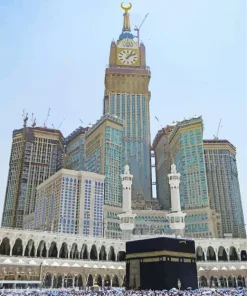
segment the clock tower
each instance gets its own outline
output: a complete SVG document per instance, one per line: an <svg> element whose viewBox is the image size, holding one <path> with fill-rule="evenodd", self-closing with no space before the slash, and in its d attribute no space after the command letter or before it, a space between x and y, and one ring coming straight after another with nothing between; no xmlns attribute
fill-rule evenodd
<svg viewBox="0 0 247 296"><path fill-rule="evenodd" d="M150 124L149 103L151 95L149 88L149 83L151 75L150 69L146 65L145 45L141 42L140 44L136 37L131 32L129 11L132 7L131 2L127 8L122 3L121 6L124 11L123 18L123 26L122 31L117 41L112 41L110 49L109 65L105 72L104 114L109 113L123 119L124 123L122 142L122 164L123 170L126 163L129 165L133 176L132 196L143 195L145 199L150 200L152 195L151 176L151 163L150 150L151 146L150 137Z"/></svg>

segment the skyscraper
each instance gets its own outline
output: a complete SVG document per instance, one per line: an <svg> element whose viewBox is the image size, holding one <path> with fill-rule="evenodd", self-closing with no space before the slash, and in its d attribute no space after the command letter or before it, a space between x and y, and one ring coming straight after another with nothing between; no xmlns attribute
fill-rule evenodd
<svg viewBox="0 0 247 296"><path fill-rule="evenodd" d="M178 171L181 175L180 191L181 203L181 207L184 209L191 209L196 208L209 207L209 203L207 183L205 163L204 161L203 140L203 124L202 117L196 117L198 118L193 118L179 122L175 125L169 136L169 145L171 150L171 154Z"/></svg>
<svg viewBox="0 0 247 296"><path fill-rule="evenodd" d="M244 238L246 237L246 235L241 197L238 178L238 174L236 160L236 149L229 141L216 139L212 140L203 140L208 188L211 208L216 210L219 213L221 213L223 235Z"/></svg>
<svg viewBox="0 0 247 296"><path fill-rule="evenodd" d="M159 130L154 139L152 147L154 152L155 158L156 188L157 199L158 199L161 209L169 211L171 207L171 198L169 182L167 176L170 172L170 168L172 163L171 151L169 146L168 139L170 133L173 127L171 125L166 127Z"/></svg>
<svg viewBox="0 0 247 296"><path fill-rule="evenodd" d="M73 132L65 139L66 145L66 146L65 150L66 154L64 163L66 168L69 169L78 171L82 170L81 171L85 170L85 134L89 129L88 127L84 128L80 127Z"/></svg>
<svg viewBox="0 0 247 296"><path fill-rule="evenodd" d="M121 207L122 203L121 176L122 162L122 138L121 140L123 125L122 120L110 114L106 114L94 125L92 127L86 134L85 152L86 162L86 170L95 173L105 175L105 182L104 203L110 206Z"/></svg>
<svg viewBox="0 0 247 296"><path fill-rule="evenodd" d="M2 220L2 227L14 227L23 228L23 218L34 212L36 199L36 187L41 183L52 175L61 168L63 164L64 148L64 140L60 131L52 129L37 127L25 127L26 123L23 128L19 130L14 130L12 140L12 146L9 167L9 171Z"/></svg>
<svg viewBox="0 0 247 296"><path fill-rule="evenodd" d="M139 44L139 40L136 41L134 36L131 31L129 10L131 9L131 4L126 8L122 6L125 12L123 16L123 25L122 32L119 37L117 42L113 41L111 44L109 61L109 65L105 72L104 114L108 113L117 116L123 120L124 124L122 142L122 173L126 161L130 166L131 171L134 176L133 181L133 196L140 194L144 195L145 199L151 199L152 194L151 177L150 137L150 127L149 104L151 94L148 88L151 75L150 69L146 65L145 47L143 43Z"/></svg>

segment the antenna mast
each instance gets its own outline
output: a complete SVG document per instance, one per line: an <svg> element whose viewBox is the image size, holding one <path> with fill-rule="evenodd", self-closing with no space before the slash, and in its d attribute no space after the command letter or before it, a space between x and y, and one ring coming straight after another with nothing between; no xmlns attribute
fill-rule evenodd
<svg viewBox="0 0 247 296"><path fill-rule="evenodd" d="M137 30L137 37L136 35L138 42L138 46L140 43L140 30L142 26L147 18L149 14L150 13L147 13L139 27L139 29L136 25L134 29L136 32Z"/></svg>

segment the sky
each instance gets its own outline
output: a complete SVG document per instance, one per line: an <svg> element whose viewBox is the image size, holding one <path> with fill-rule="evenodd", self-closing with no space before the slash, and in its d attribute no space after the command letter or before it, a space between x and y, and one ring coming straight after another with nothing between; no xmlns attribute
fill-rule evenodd
<svg viewBox="0 0 247 296"><path fill-rule="evenodd" d="M1 112L0 123L2 127L0 131L1 146L0 161L0 219L4 202L11 145L12 130L22 128L22 114L25 109L30 115L34 113L38 125L43 126L49 108L51 109L48 126L57 128L62 123L61 130L65 137L81 124L80 119L87 125L99 119L103 111L104 73L109 57L110 44L113 39L117 40L122 28L122 11L118 0L95 1L67 0L0 0L0 100ZM151 68L152 74L150 89L152 94L150 105L151 135L153 139L160 126L201 114L204 121L204 139L212 139L216 133L220 119L222 120L218 138L229 140L237 149L237 160L243 207L247 224L247 142L246 53L246 0L240 0L148 0L132 0L131 23L132 27L140 25L145 15L149 14L141 29L140 36L146 47L147 63Z"/></svg>

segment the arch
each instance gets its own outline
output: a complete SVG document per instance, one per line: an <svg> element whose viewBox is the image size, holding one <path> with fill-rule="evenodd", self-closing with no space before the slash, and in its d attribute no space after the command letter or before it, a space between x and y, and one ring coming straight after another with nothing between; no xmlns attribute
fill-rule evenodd
<svg viewBox="0 0 247 296"><path fill-rule="evenodd" d="M225 277L221 276L219 279L221 289L222 288L228 287L227 286L227 282Z"/></svg>
<svg viewBox="0 0 247 296"><path fill-rule="evenodd" d="M222 246L220 246L218 250L218 261L228 261L227 254L225 248Z"/></svg>
<svg viewBox="0 0 247 296"><path fill-rule="evenodd" d="M24 272L19 272L17 276L17 280L20 281L24 280L28 280L28 277L26 273Z"/></svg>
<svg viewBox="0 0 247 296"><path fill-rule="evenodd" d="M240 274L237 278L237 286L240 287L244 287L244 279Z"/></svg>
<svg viewBox="0 0 247 296"><path fill-rule="evenodd" d="M47 288L51 288L52 284L52 277L51 273L47 273L44 280L44 287Z"/></svg>
<svg viewBox="0 0 247 296"><path fill-rule="evenodd" d="M108 257L108 261L116 261L116 257L114 248L112 247L114 246L111 246L109 252Z"/></svg>
<svg viewBox="0 0 247 296"><path fill-rule="evenodd" d="M240 256L240 260L243 261L247 261L247 254L246 250L241 250Z"/></svg>
<svg viewBox="0 0 247 296"><path fill-rule="evenodd" d="M217 277L211 276L210 281L210 287L215 288L213 287L218 287L218 282Z"/></svg>
<svg viewBox="0 0 247 296"><path fill-rule="evenodd" d="M109 287L111 284L111 280L109 275L107 274L104 279L104 285L105 287Z"/></svg>
<svg viewBox="0 0 247 296"><path fill-rule="evenodd" d="M42 240L42 242L41 240L37 249L37 257L41 257L45 258L47 253L47 251L46 244L44 240Z"/></svg>
<svg viewBox="0 0 247 296"><path fill-rule="evenodd" d="M82 275L79 275L78 278L78 285L79 289L82 289L83 287L83 280Z"/></svg>
<svg viewBox="0 0 247 296"><path fill-rule="evenodd" d="M125 257L126 253L123 251L119 251L117 255L117 261L121 262L124 261L125 261Z"/></svg>
<svg viewBox="0 0 247 296"><path fill-rule="evenodd" d="M196 260L199 261L205 261L205 256L203 250L201 246L198 246L196 249Z"/></svg>
<svg viewBox="0 0 247 296"><path fill-rule="evenodd" d="M58 252L57 246L56 242L53 241L51 244L50 249L49 247L48 257L53 258L57 258Z"/></svg>
<svg viewBox="0 0 247 296"><path fill-rule="evenodd" d="M230 288L235 286L234 279L232 276L229 276L228 279L228 287Z"/></svg>
<svg viewBox="0 0 247 296"><path fill-rule="evenodd" d="M207 261L216 261L216 255L214 250L212 246L209 246L207 250Z"/></svg>
<svg viewBox="0 0 247 296"><path fill-rule="evenodd" d="M104 245L102 245L99 253L99 260L104 261L108 260L107 259L107 256L106 249Z"/></svg>
<svg viewBox="0 0 247 296"><path fill-rule="evenodd" d="M233 245L232 247L231 245L229 255L229 260L232 261L237 261L238 259L238 257L236 249Z"/></svg>
<svg viewBox="0 0 247 296"><path fill-rule="evenodd" d="M95 283L93 284L99 285L97 286L102 287L102 279L101 275L98 274L95 279Z"/></svg>
<svg viewBox="0 0 247 296"><path fill-rule="evenodd" d="M112 287L119 287L119 280L117 275L114 275L112 281Z"/></svg>
<svg viewBox="0 0 247 296"><path fill-rule="evenodd" d="M33 272L29 274L31 275L29 277L31 281L38 281L40 278L39 274L37 272Z"/></svg>
<svg viewBox="0 0 247 296"><path fill-rule="evenodd" d="M4 237L0 246L0 254L3 255L10 255L10 241L8 237Z"/></svg>
<svg viewBox="0 0 247 296"><path fill-rule="evenodd" d="M73 275L71 274L67 274L69 275L65 275L64 278L64 288L72 288L73 286Z"/></svg>
<svg viewBox="0 0 247 296"><path fill-rule="evenodd" d="M22 256L23 248L23 243L21 239L19 238L17 238L14 244L12 251L12 255L15 256Z"/></svg>
<svg viewBox="0 0 247 296"><path fill-rule="evenodd" d="M68 246L66 242L63 242L60 249L59 254L59 258L68 258Z"/></svg>
<svg viewBox="0 0 247 296"><path fill-rule="evenodd" d="M34 241L31 239L30 239L27 244L25 249L24 256L29 257L34 257L35 255L35 248Z"/></svg>
<svg viewBox="0 0 247 296"><path fill-rule="evenodd" d="M15 274L11 271L10 271L6 273L4 277L4 280L15 280Z"/></svg>
<svg viewBox="0 0 247 296"><path fill-rule="evenodd" d="M93 286L94 282L93 284L93 277L91 274L88 276L87 285L89 287Z"/></svg>
<svg viewBox="0 0 247 296"><path fill-rule="evenodd" d="M127 287L127 281L126 274L123 278L123 283L122 287Z"/></svg>
<svg viewBox="0 0 247 296"><path fill-rule="evenodd" d="M88 248L86 244L83 244L81 251L81 256L80 254L81 259L89 259L88 256Z"/></svg>
<svg viewBox="0 0 247 296"><path fill-rule="evenodd" d="M201 276L200 279L200 287L204 288L202 287L208 287L207 280L208 279L204 276Z"/></svg>
<svg viewBox="0 0 247 296"><path fill-rule="evenodd" d="M57 288L62 288L63 282L63 278L61 274L58 274L57 277Z"/></svg>
<svg viewBox="0 0 247 296"><path fill-rule="evenodd" d="M58 285L58 276L56 275L54 275L53 280L53 287L51 287L56 289Z"/></svg>
<svg viewBox="0 0 247 296"><path fill-rule="evenodd" d="M95 245L93 245L90 252L90 259L93 260L98 260L98 258L97 249Z"/></svg>
<svg viewBox="0 0 247 296"><path fill-rule="evenodd" d="M73 259L80 259L78 258L79 256L78 245L75 243L73 243L70 253L70 258Z"/></svg>

